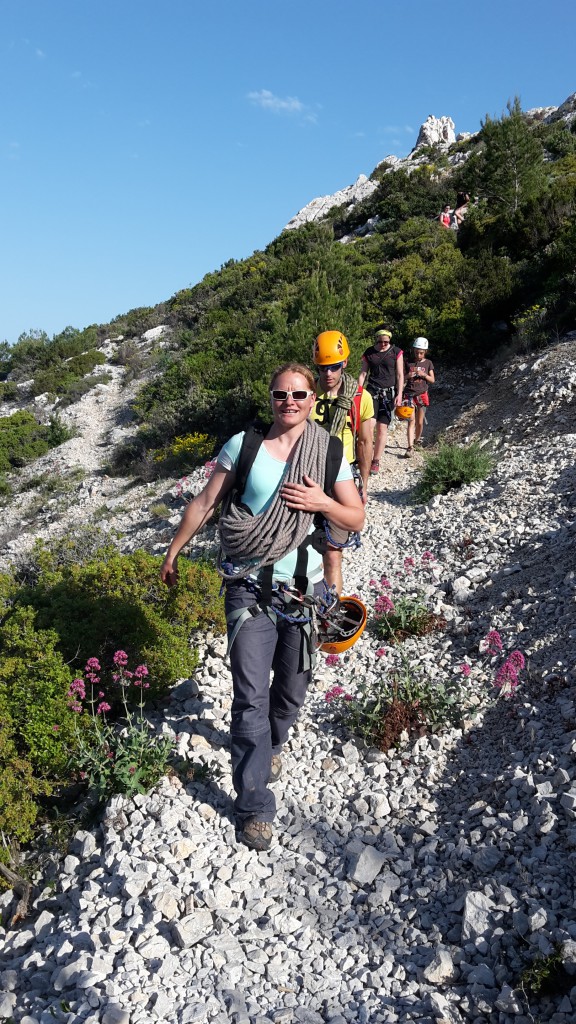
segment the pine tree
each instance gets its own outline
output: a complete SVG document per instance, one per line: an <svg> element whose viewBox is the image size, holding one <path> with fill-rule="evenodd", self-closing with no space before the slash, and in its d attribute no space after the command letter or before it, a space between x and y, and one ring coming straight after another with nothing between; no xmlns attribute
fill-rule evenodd
<svg viewBox="0 0 576 1024"><path fill-rule="evenodd" d="M508 102L507 106L508 114L496 121L487 116L482 125L482 136L485 147L480 172L480 191L490 203L507 212L513 213L526 201L537 197L545 188L544 152L542 146L532 133L522 113L519 98L515 97L514 103Z"/></svg>

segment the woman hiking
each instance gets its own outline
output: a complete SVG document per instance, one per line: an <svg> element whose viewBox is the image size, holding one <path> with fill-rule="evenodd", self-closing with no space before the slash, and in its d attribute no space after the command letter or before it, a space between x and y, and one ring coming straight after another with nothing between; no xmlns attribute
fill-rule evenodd
<svg viewBox="0 0 576 1024"><path fill-rule="evenodd" d="M302 622L302 604L292 598L296 588L318 598L326 591L320 552L311 544L315 514L320 513L336 527L349 531L362 530L365 511L348 463L338 448L339 467L330 497L323 490L330 434L307 419L315 404L315 382L308 368L292 362L276 370L269 385L273 424L264 435L239 495L234 487L241 468L244 432L233 436L219 454L214 472L203 491L189 503L164 561L160 576L169 586L177 582L177 554L204 525L220 502L226 499L219 523L222 551L221 570L227 588L225 601L233 686L231 749L233 781L236 797L234 805L239 841L256 850L270 849L276 806L269 784L281 775L280 751L305 699L312 673L310 624Z"/></svg>

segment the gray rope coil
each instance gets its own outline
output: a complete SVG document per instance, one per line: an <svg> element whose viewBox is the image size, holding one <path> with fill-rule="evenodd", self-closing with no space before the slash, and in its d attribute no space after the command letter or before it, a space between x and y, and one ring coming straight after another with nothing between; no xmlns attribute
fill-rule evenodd
<svg viewBox="0 0 576 1024"><path fill-rule="evenodd" d="M342 387L340 393L332 402L332 407L334 410L334 416L330 428L330 435L341 437L347 421L347 416L358 388L357 380L345 372L342 376Z"/></svg>
<svg viewBox="0 0 576 1024"><path fill-rule="evenodd" d="M310 512L291 510L281 498L279 487L270 505L256 516L232 503L232 496L227 497L219 522L220 543L227 561L249 563L231 576L225 573L220 563L219 570L224 579L236 579L255 572L260 567L274 563L298 547L308 535L314 514ZM287 475L281 483L303 483L303 475L308 475L323 488L324 482L329 433L309 420L297 444Z"/></svg>

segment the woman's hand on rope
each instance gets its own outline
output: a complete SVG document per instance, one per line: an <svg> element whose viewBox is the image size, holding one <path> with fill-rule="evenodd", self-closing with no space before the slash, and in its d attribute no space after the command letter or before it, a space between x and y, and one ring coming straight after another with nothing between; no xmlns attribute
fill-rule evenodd
<svg viewBox="0 0 576 1024"><path fill-rule="evenodd" d="M303 475L304 484L292 483L287 483L283 485L280 492L288 507L296 511L303 511L313 513L327 511L329 500L323 489L309 476Z"/></svg>

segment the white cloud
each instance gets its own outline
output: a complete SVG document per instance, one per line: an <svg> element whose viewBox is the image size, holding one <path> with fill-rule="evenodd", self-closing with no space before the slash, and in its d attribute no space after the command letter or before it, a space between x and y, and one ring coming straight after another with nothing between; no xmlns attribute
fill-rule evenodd
<svg viewBox="0 0 576 1024"><path fill-rule="evenodd" d="M45 58L46 54L40 49L36 47L35 54L36 56L41 59Z"/></svg>
<svg viewBox="0 0 576 1024"><path fill-rule="evenodd" d="M318 104L309 107L296 97L288 96L283 98L275 95L269 90L263 89L248 93L247 98L255 105L274 114L293 116L297 118L300 124L308 124L315 125L318 121L318 113L323 108Z"/></svg>
<svg viewBox="0 0 576 1024"><path fill-rule="evenodd" d="M276 96L269 90L264 89L248 93L248 99L253 103L261 108L277 114L301 114L305 112L305 106L297 97L289 97L283 98Z"/></svg>

